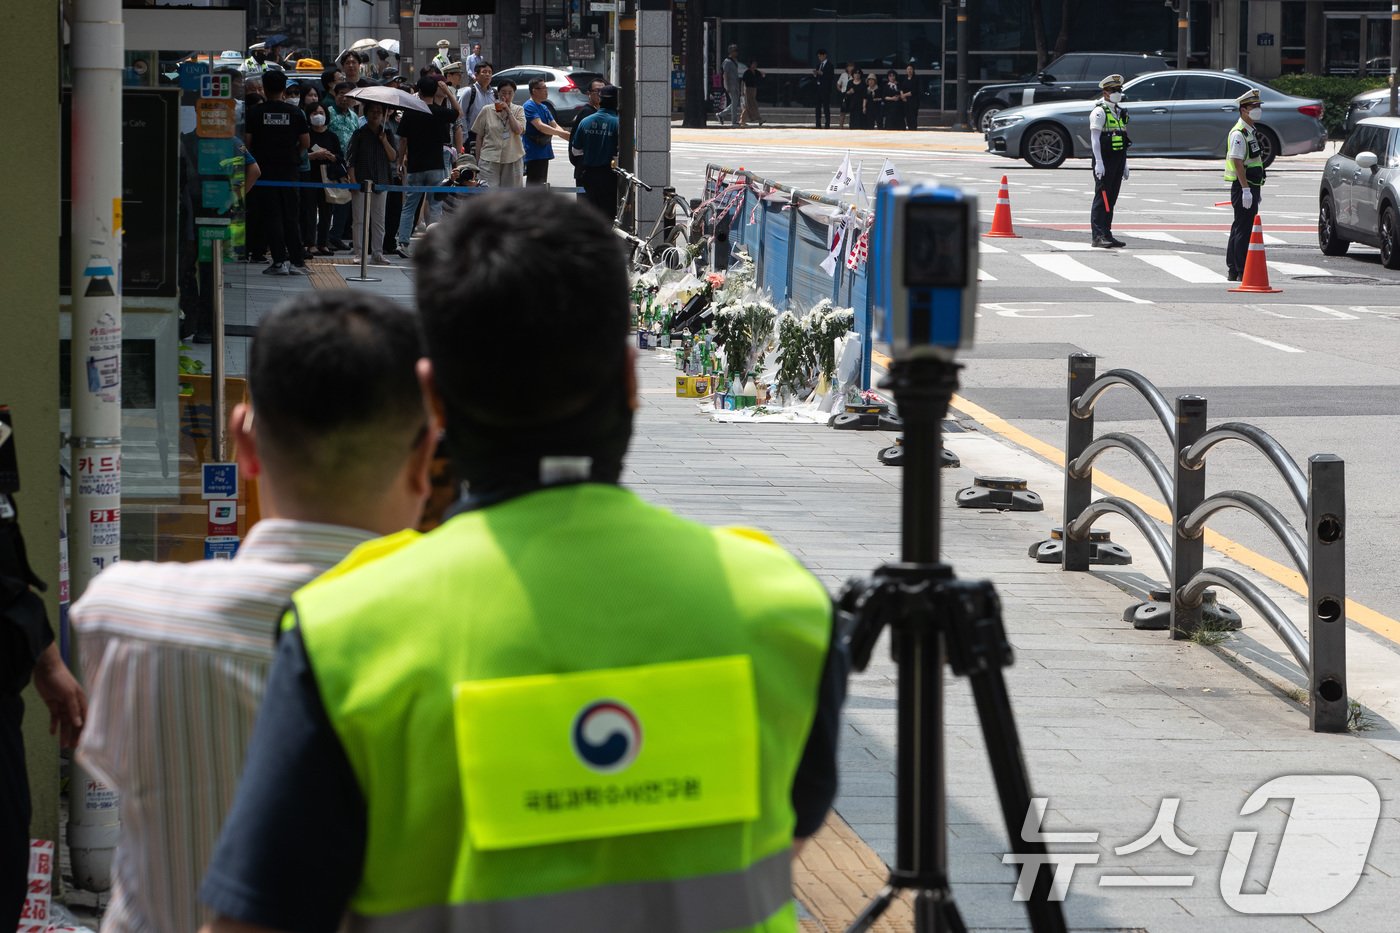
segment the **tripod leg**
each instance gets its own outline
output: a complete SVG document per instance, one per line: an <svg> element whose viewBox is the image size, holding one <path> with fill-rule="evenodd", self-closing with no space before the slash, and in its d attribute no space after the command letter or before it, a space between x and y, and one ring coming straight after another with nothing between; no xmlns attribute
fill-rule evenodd
<svg viewBox="0 0 1400 933"><path fill-rule="evenodd" d="M1030 803L1029 780L1001 667L991 666L970 672L969 676L1012 850L1021 855L1045 855L1044 842L1023 840L1021 831ZM1038 867L1033 888L1026 905L1033 933L1065 933L1066 927L1060 902L1048 900L1055 864L1041 863ZM1001 624L983 620L978 625Z"/></svg>
<svg viewBox="0 0 1400 933"><path fill-rule="evenodd" d="M861 913L855 919L847 929L846 933L866 933L891 905L898 889L894 884L887 884L875 898L869 902Z"/></svg>

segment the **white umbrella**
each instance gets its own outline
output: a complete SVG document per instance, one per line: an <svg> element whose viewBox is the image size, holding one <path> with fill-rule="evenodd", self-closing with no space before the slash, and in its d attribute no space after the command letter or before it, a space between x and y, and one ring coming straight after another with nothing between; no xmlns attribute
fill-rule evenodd
<svg viewBox="0 0 1400 933"><path fill-rule="evenodd" d="M400 53L400 44L399 40L391 39L386 39L378 41L378 46L393 55L398 56Z"/></svg>
<svg viewBox="0 0 1400 933"><path fill-rule="evenodd" d="M366 38L355 41L350 47L351 50L359 50L373 48L380 44L378 40L371 38Z"/></svg>
<svg viewBox="0 0 1400 933"><path fill-rule="evenodd" d="M364 101L381 103L392 109L405 109L431 113L428 106L420 97L397 88L386 86L359 87L347 92L348 97Z"/></svg>

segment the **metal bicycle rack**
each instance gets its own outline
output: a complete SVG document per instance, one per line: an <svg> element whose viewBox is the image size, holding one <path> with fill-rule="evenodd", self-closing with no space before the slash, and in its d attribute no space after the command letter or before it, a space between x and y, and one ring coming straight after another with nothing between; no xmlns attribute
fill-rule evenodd
<svg viewBox="0 0 1400 933"><path fill-rule="evenodd" d="M1092 526L1102 516L1117 513L1143 532L1170 581L1170 636L1186 638L1201 628L1205 593L1212 587L1228 590L1249 604L1280 637L1307 676L1311 728L1319 732L1345 732L1348 720L1345 630L1345 520L1344 461L1332 454L1310 456L1306 476L1275 438L1254 425L1235 421L1207 428L1207 399L1196 395L1178 395L1175 410L1151 381L1131 370L1115 369L1096 377L1096 359L1090 354L1071 354L1068 359L1068 398L1062 568L1067 571L1089 570ZM1279 540L1305 582L1309 616L1307 637L1249 577L1225 567L1204 567L1205 528L1210 517L1229 508L1252 514ZM1296 529L1280 510L1256 494L1236 489L1205 495L1207 453L1223 441L1242 442L1262 454L1282 478L1304 515L1306 532ZM1126 450L1146 468L1173 518L1171 531L1166 531L1138 505L1120 497L1093 498L1092 469L1095 461L1110 449ZM1131 388L1145 399L1165 429L1175 457L1170 469L1142 439L1118 431L1094 437L1094 406L1108 389L1119 385Z"/></svg>

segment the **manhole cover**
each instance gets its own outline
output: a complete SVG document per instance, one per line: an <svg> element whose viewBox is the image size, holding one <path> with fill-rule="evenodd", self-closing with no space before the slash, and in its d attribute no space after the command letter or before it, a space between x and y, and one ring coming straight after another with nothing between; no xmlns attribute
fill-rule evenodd
<svg viewBox="0 0 1400 933"><path fill-rule="evenodd" d="M1291 276L1294 281L1344 285L1360 285L1379 284L1377 279L1361 276L1311 275Z"/></svg>

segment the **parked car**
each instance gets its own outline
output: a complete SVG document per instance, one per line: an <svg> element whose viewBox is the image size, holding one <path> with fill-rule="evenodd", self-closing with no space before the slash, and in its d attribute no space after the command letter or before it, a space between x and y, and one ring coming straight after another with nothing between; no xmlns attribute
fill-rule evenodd
<svg viewBox="0 0 1400 933"><path fill-rule="evenodd" d="M1327 161L1320 184L1318 223L1318 245L1323 254L1334 256L1344 255L1353 241L1380 248L1382 264L1391 269L1400 268L1400 178L1400 118L1375 117L1362 119L1350 132L1340 150Z"/></svg>
<svg viewBox="0 0 1400 933"><path fill-rule="evenodd" d="M554 109L558 123L565 128L571 128L580 110L587 102L587 90L591 81L605 77L595 72L567 69L561 69L535 65L524 65L508 68L494 73L491 83L493 89L509 78L517 85L515 101L522 106L528 98L528 83L538 77L547 81L548 95L547 99Z"/></svg>
<svg viewBox="0 0 1400 933"><path fill-rule="evenodd" d="M1359 120L1374 115L1379 116L1388 114L1388 108L1390 91L1388 87L1364 92L1353 97L1349 103L1346 117L1343 124L1344 134L1349 134Z"/></svg>
<svg viewBox="0 0 1400 933"><path fill-rule="evenodd" d="M1100 95L1099 81L1109 74L1120 74L1127 80L1145 72L1161 70L1170 66L1171 60L1158 56L1129 53L1072 52L1064 55L1049 64L1038 74L1024 77L1018 82L987 85L976 90L969 106L973 124L984 133L990 129L991 120L1003 110L1017 106L1093 98Z"/></svg>
<svg viewBox="0 0 1400 933"><path fill-rule="evenodd" d="M1251 88L1260 90L1264 113L1257 132L1266 166L1278 155L1294 155L1322 150L1328 136L1321 121L1323 101L1292 96L1232 72L1202 70L1172 71L1148 73L1125 84L1123 106L1128 117L1129 157L1223 158L1229 130L1239 118L1236 98ZM1068 158L1091 158L1089 115L1094 102L1085 100L1011 108L996 115L986 136L988 152L1012 158L1023 158L1035 168L1056 168Z"/></svg>

